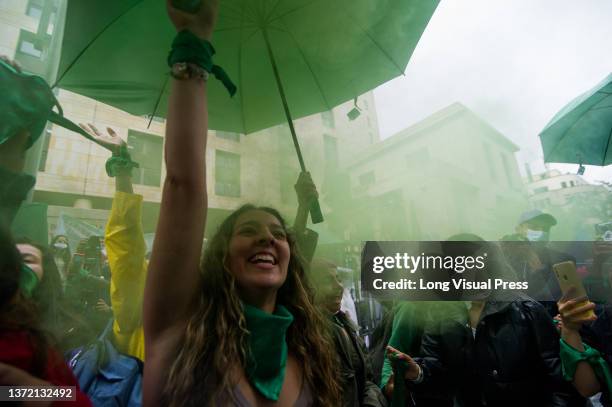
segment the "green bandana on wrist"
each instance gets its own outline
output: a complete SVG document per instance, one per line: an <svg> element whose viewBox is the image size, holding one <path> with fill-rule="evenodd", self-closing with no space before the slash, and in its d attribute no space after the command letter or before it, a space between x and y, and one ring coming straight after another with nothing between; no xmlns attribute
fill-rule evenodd
<svg viewBox="0 0 612 407"><path fill-rule="evenodd" d="M113 156L107 160L105 166L108 177L113 177L117 176L119 172L124 171L130 171L134 168L138 168L139 164L131 160L131 157L126 147L122 146L120 150L118 155L113 154Z"/></svg>
<svg viewBox="0 0 612 407"><path fill-rule="evenodd" d="M33 292L38 284L38 278L34 272L31 268L24 264L22 266L20 278L20 289L23 294L28 298L32 297Z"/></svg>
<svg viewBox="0 0 612 407"><path fill-rule="evenodd" d="M278 305L274 314L269 314L257 308L247 304L243 304L247 327L250 333L248 340L249 345L246 368L245 368L248 380L261 395L270 400L277 401L284 381L288 350L286 339L286 331L293 321L293 316L284 306Z"/></svg>
<svg viewBox="0 0 612 407"><path fill-rule="evenodd" d="M601 355L599 351L583 343L584 352L580 352L561 339L560 342L560 356L562 363L562 370L564 378L569 381L573 380L578 363L585 360L593 369L598 379L607 386L609 392L612 393L612 374L608 365Z"/></svg>
<svg viewBox="0 0 612 407"><path fill-rule="evenodd" d="M213 64L212 58L215 53L215 50L210 42L199 38L187 29L179 32L173 41L171 50L169 54L167 62L170 67L177 63L192 63L197 65L214 75L216 79L221 81L232 97L236 93L237 87L222 68Z"/></svg>

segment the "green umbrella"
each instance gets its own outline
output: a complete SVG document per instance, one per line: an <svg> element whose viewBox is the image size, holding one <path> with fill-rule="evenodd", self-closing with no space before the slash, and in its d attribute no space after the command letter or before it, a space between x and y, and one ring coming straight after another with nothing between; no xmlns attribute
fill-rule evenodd
<svg viewBox="0 0 612 407"><path fill-rule="evenodd" d="M247 134L285 122L289 123L301 168L305 170L292 120L330 109L402 74L439 0L223 0L213 40L216 50L215 63L223 67L238 87L238 92L234 98L229 98L221 83L212 79L209 83L209 127L213 129ZM175 32L166 15L165 4L160 0L71 0L68 5L58 80L59 86L137 115L164 115L167 110L168 82L167 54Z"/></svg>
<svg viewBox="0 0 612 407"><path fill-rule="evenodd" d="M540 134L544 155L545 162L589 164L600 166L612 165L612 73L605 79L592 89L574 99L559 112L555 116Z"/></svg>

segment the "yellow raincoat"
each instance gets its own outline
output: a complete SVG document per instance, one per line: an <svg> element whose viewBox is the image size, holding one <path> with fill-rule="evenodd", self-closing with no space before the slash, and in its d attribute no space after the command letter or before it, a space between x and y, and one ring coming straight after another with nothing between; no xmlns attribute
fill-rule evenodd
<svg viewBox="0 0 612 407"><path fill-rule="evenodd" d="M142 226L142 196L121 192L116 192L113 202L110 217L106 226L105 235L105 243L111 274L110 297L114 316L113 333L115 345L118 351L138 358L144 361L144 336L142 316L143 298L147 267L147 263L145 259L146 249Z"/></svg>

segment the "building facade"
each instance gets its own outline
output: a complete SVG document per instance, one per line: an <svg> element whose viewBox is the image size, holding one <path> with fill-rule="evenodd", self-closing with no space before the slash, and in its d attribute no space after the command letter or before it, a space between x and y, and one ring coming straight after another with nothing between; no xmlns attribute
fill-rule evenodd
<svg viewBox="0 0 612 407"><path fill-rule="evenodd" d="M590 184L578 174L563 173L558 170L548 170L542 173L530 176L525 181L532 207L551 213L557 218L558 225L553 228L552 235L556 240L592 240L598 238L595 225L612 221L612 193L609 186Z"/></svg>
<svg viewBox="0 0 612 407"><path fill-rule="evenodd" d="M519 149L512 142L461 104L456 103L432 115L420 122L379 143L357 157L346 167L350 175L351 194L360 203L352 208L351 219L368 219L367 222L348 222L351 240L367 239L390 240L440 240L459 233L474 233L486 239L494 240L513 231L515 218L527 207L527 196L514 154Z"/></svg>

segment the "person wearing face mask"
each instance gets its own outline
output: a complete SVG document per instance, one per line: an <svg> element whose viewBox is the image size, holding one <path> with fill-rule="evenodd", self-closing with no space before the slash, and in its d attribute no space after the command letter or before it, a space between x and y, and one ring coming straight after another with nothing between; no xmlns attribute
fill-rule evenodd
<svg viewBox="0 0 612 407"><path fill-rule="evenodd" d="M501 240L505 242L502 246L510 264L516 272L519 281L525 281L530 284L526 294L538 301L543 305L551 317L557 315L556 301L561 297L561 290L554 274L552 266L558 263L568 261L577 262L573 256L556 250L549 246L549 242L551 229L557 224L557 220L551 215L535 209L522 213L515 229L515 234L504 236Z"/></svg>

